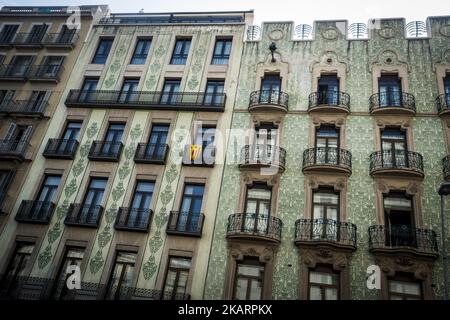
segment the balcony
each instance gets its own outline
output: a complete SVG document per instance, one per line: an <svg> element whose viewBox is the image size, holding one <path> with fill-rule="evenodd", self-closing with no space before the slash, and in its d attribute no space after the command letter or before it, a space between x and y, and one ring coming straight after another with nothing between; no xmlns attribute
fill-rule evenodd
<svg viewBox="0 0 450 320"><path fill-rule="evenodd" d="M86 205L74 203L69 206L69 208L64 222L66 225L73 226L86 227L93 228L97 228L101 217L103 212L103 207L99 205Z"/></svg>
<svg viewBox="0 0 450 320"><path fill-rule="evenodd" d="M29 146L28 142L19 140L20 141L12 140L0 140L0 159L5 160L12 160L22 162L25 160L26 156L26 150Z"/></svg>
<svg viewBox="0 0 450 320"><path fill-rule="evenodd" d="M43 153L43 157L50 159L66 159L73 160L79 145L78 141L74 139L49 139Z"/></svg>
<svg viewBox="0 0 450 320"><path fill-rule="evenodd" d="M369 227L369 251L373 253L411 253L417 255L426 256L434 258L438 258L438 249L436 233L432 230L411 228L410 226L400 225L391 226L390 228L382 225L374 225Z"/></svg>
<svg viewBox="0 0 450 320"><path fill-rule="evenodd" d="M11 81L24 81L27 79L31 66L29 65L22 65L10 64L8 65L0 65L0 80Z"/></svg>
<svg viewBox="0 0 450 320"><path fill-rule="evenodd" d="M31 33L17 33L14 38L13 42L14 46L18 47L39 48L43 46L43 41L45 34Z"/></svg>
<svg viewBox="0 0 450 320"><path fill-rule="evenodd" d="M200 213L183 212L171 211L169 217L167 225L166 233L170 235L188 236L197 237L201 237L202 233L203 226L204 220L204 214Z"/></svg>
<svg viewBox="0 0 450 320"><path fill-rule="evenodd" d="M356 242L357 237L356 233L357 229L356 225L346 222L342 222L330 219L298 219L295 224L295 244L298 246L315 246L320 244L353 251L356 250L357 246Z"/></svg>
<svg viewBox="0 0 450 320"><path fill-rule="evenodd" d="M118 230L137 231L144 232L148 232L150 227L151 219L153 215L153 211L149 209L142 209L134 208L120 207L118 211L116 218L115 225L115 229Z"/></svg>
<svg viewBox="0 0 450 320"><path fill-rule="evenodd" d="M153 144L139 143L136 150L134 158L135 163L158 164L165 165L166 161L169 150L169 146L166 144Z"/></svg>
<svg viewBox="0 0 450 320"><path fill-rule="evenodd" d="M68 33L67 34L61 33L50 33L45 35L42 41L42 43L45 47L52 48L62 48L73 49L75 45L79 38L79 35L76 33L72 34Z"/></svg>
<svg viewBox="0 0 450 320"><path fill-rule="evenodd" d="M30 73L29 71L28 78L32 81L53 82L57 83L60 81L61 75L64 70L65 69L61 66L47 65L35 65L30 68Z"/></svg>
<svg viewBox="0 0 450 320"><path fill-rule="evenodd" d="M450 94L440 94L436 99L436 106L439 116L450 114Z"/></svg>
<svg viewBox="0 0 450 320"><path fill-rule="evenodd" d="M56 205L53 202L43 201L23 200L21 204L15 217L15 221L26 223L45 224L49 223Z"/></svg>
<svg viewBox="0 0 450 320"><path fill-rule="evenodd" d="M204 150L202 145L186 145L183 150L182 161L183 165L188 166L211 167L213 167L215 163L215 147L212 145L207 146Z"/></svg>
<svg viewBox="0 0 450 320"><path fill-rule="evenodd" d="M227 239L250 240L260 241L279 244L281 240L282 225L282 221L276 217L251 213L240 213L238 214L233 214L228 217L227 234Z"/></svg>
<svg viewBox="0 0 450 320"><path fill-rule="evenodd" d="M274 168L278 171L283 172L285 171L286 151L285 149L277 146L271 145L247 145L242 148L241 153L239 168L242 170L248 169L252 170L256 170L261 169L270 170Z"/></svg>
<svg viewBox="0 0 450 320"><path fill-rule="evenodd" d="M250 100L248 110L250 112L279 112L286 113L288 110L289 95L287 93L280 91L269 91L263 90L261 91L255 91L250 94Z"/></svg>
<svg viewBox="0 0 450 320"><path fill-rule="evenodd" d="M384 151L378 151L371 154L370 159L369 171L372 176L384 175L391 176L406 176L424 178L423 159L421 154L415 152L399 150L394 151L388 150Z"/></svg>
<svg viewBox="0 0 450 320"><path fill-rule="evenodd" d="M115 108L126 109L149 110L161 110L192 111L224 112L226 99L226 94L217 94L213 95L205 93L176 92L170 94L162 92L138 91L129 92L98 90L92 91L74 90L70 90L65 102L67 107L96 108Z"/></svg>
<svg viewBox="0 0 450 320"><path fill-rule="evenodd" d="M11 116L38 118L44 118L45 111L48 105L48 101L39 101L31 99L26 100L14 100L6 101L0 104L0 114L5 114Z"/></svg>
<svg viewBox="0 0 450 320"><path fill-rule="evenodd" d="M315 111L319 112L346 113L350 113L350 97L348 93L337 91L321 91L319 92L314 92L309 95L308 104L308 112L312 112Z"/></svg>
<svg viewBox="0 0 450 320"><path fill-rule="evenodd" d="M348 175L352 174L352 155L350 151L343 149L327 147L320 147L307 149L303 152L303 172L321 172L342 173Z"/></svg>
<svg viewBox="0 0 450 320"><path fill-rule="evenodd" d="M383 114L387 115L392 114L396 114L415 115L416 111L415 101L415 97L411 94L403 92L397 91L398 92L392 91L394 92L385 92L373 94L369 99L370 111L371 115L379 114Z"/></svg>
<svg viewBox="0 0 450 320"><path fill-rule="evenodd" d="M72 290L67 289L65 281L51 279L26 276L22 276L11 278L0 275L0 300L113 300L190 300L190 295L154 289L139 288L137 287L115 286L111 287L100 283L80 282L80 289Z"/></svg>
<svg viewBox="0 0 450 320"><path fill-rule="evenodd" d="M102 141L96 140L98 141L93 141L89 152L88 159L95 161L101 161L118 162L123 148L123 144L119 141Z"/></svg>

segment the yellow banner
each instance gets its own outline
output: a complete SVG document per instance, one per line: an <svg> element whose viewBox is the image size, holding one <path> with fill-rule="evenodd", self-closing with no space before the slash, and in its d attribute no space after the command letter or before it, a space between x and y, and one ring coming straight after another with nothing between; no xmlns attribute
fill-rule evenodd
<svg viewBox="0 0 450 320"><path fill-rule="evenodd" d="M190 159L193 160L198 159L196 158L200 155L201 157L202 147L201 145L191 145L190 148Z"/></svg>

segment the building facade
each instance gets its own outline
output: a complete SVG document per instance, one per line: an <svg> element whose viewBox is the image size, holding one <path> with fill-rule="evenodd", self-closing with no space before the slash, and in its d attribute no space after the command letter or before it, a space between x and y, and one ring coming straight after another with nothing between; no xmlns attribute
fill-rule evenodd
<svg viewBox="0 0 450 320"><path fill-rule="evenodd" d="M2 277L0 295L17 299L435 299L443 297L443 268L441 250L438 186L450 176L450 111L450 17L428 17L425 35L408 37L404 18L375 20L366 37L343 21L315 21L313 28L288 22L264 22L261 32L252 24L254 12L175 13L171 14L105 14L80 24L79 41L73 48L22 47L10 35L18 32L3 21L3 8L0 15L0 38L8 63L2 70L10 70L16 58L35 50L44 57L47 51L74 56L53 87L35 87L31 76L15 87L10 78L2 85L8 105L0 129L2 136L22 147L24 139L11 138L21 126L35 124L26 155L11 157L10 148L0 149L0 165L17 173L2 178L2 192L8 195L0 217L0 273ZM54 90L45 112L23 109L8 90ZM369 289L367 285L368 268L379 274L380 289ZM67 290L68 269L81 281L81 290ZM10 129L10 121L22 121ZM13 75L24 69L13 67Z"/></svg>

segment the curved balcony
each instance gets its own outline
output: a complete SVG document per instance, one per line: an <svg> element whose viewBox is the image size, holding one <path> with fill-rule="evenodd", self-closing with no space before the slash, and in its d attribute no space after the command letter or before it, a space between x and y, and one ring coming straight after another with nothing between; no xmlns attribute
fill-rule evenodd
<svg viewBox="0 0 450 320"><path fill-rule="evenodd" d="M227 238L229 239L252 240L269 242L278 244L281 240L282 221L276 217L263 215L252 213L241 213L237 214L233 214L228 217L227 234Z"/></svg>
<svg viewBox="0 0 450 320"><path fill-rule="evenodd" d="M357 227L354 224L346 222L341 222L330 219L298 219L295 224L295 244L299 246L303 245L308 246L315 246L319 244L328 245L339 248L352 250L356 250L357 246L356 243L357 239L356 234Z"/></svg>
<svg viewBox="0 0 450 320"><path fill-rule="evenodd" d="M436 99L436 106L439 116L450 114L450 94L440 94Z"/></svg>
<svg viewBox="0 0 450 320"><path fill-rule="evenodd" d="M369 251L373 253L411 253L416 255L427 256L435 258L438 256L437 234L432 230L411 228L410 226L402 225L397 225L388 227L383 225L374 225L369 227Z"/></svg>
<svg viewBox="0 0 450 320"><path fill-rule="evenodd" d="M422 178L424 177L423 160L422 155L416 152L400 150L392 151L388 150L374 152L370 156L370 160L369 171L372 176L381 175L409 176Z"/></svg>
<svg viewBox="0 0 450 320"><path fill-rule="evenodd" d="M266 145L247 145L242 148L239 166L240 169L261 169L270 170L275 169L278 171L284 172L285 168L286 150L283 148L276 146L270 145L264 144Z"/></svg>
<svg viewBox="0 0 450 320"><path fill-rule="evenodd" d="M250 100L248 108L249 112L272 112L276 111L286 113L288 110L289 95L286 93L281 91L261 90L259 91L255 91L250 94Z"/></svg>
<svg viewBox="0 0 450 320"><path fill-rule="evenodd" d="M371 114L404 114L415 115L416 112L415 99L414 95L408 93L397 91L391 92L385 92L373 94L369 99L370 111Z"/></svg>
<svg viewBox="0 0 450 320"><path fill-rule="evenodd" d="M444 179L446 180L450 180L450 155L446 155L442 160L443 170Z"/></svg>
<svg viewBox="0 0 450 320"><path fill-rule="evenodd" d="M316 111L325 112L339 112L350 113L350 97L348 93L337 91L321 91L317 92L314 92L309 95L308 104L308 112Z"/></svg>
<svg viewBox="0 0 450 320"><path fill-rule="evenodd" d="M327 147L320 147L307 149L303 152L303 172L323 172L325 171L330 172L343 173L349 175L352 173L352 155L350 151L343 149Z"/></svg>

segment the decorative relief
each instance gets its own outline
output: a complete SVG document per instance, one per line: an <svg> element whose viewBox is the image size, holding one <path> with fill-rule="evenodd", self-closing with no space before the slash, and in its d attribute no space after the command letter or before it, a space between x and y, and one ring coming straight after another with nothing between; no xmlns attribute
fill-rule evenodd
<svg viewBox="0 0 450 320"><path fill-rule="evenodd" d="M323 39L324 38L328 40L334 40L338 38L339 32L335 27L331 27L331 26L322 32Z"/></svg>
<svg viewBox="0 0 450 320"><path fill-rule="evenodd" d="M376 57L370 61L369 65L369 71L372 72L373 68L373 66L384 66L382 65L402 66L406 67L407 71L410 72L410 66L407 62L407 60L402 57L398 56L400 55L394 51L390 50L382 50Z"/></svg>
<svg viewBox="0 0 450 320"><path fill-rule="evenodd" d="M439 28L439 33L444 36L446 37L450 37L450 25L448 24L446 25L441 26L440 30Z"/></svg>
<svg viewBox="0 0 450 320"><path fill-rule="evenodd" d="M284 38L284 34L283 30L279 29L274 29L276 30L271 31L269 35L269 37L270 39L275 41L280 40Z"/></svg>
<svg viewBox="0 0 450 320"><path fill-rule="evenodd" d="M152 91L156 90L156 87L159 76L159 71L161 70L163 63L165 55L167 52L167 48L163 45L161 45L155 50L154 55L154 59L151 64L150 64L148 73L147 78L144 84L145 88L145 90Z"/></svg>
<svg viewBox="0 0 450 320"><path fill-rule="evenodd" d="M385 27L378 30L378 32L379 36L385 39L390 39L394 37L395 35L395 30L391 27Z"/></svg>

